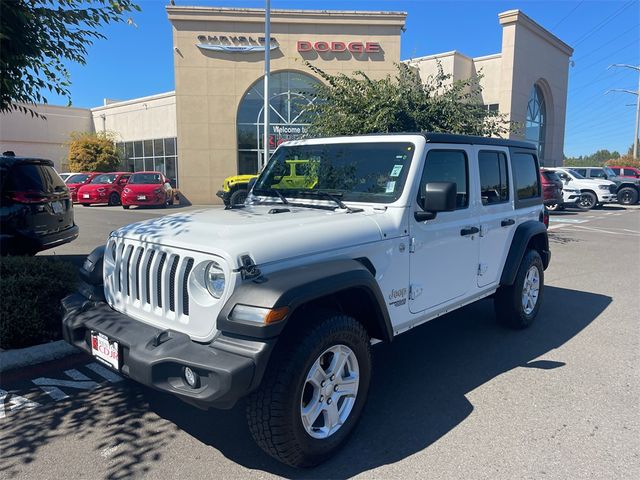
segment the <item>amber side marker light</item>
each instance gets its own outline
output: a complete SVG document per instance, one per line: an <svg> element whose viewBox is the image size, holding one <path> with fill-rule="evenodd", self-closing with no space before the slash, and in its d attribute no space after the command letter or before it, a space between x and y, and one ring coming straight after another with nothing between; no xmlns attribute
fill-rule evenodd
<svg viewBox="0 0 640 480"><path fill-rule="evenodd" d="M273 309L239 304L234 307L234 308L230 316L230 320L259 325L268 325L276 323L283 320L289 312L289 308L285 306Z"/></svg>

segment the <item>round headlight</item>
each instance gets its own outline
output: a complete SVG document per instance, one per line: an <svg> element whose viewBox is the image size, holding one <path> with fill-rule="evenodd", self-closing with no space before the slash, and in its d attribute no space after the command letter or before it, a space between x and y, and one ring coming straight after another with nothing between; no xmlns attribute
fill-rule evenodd
<svg viewBox="0 0 640 480"><path fill-rule="evenodd" d="M212 261L207 266L204 273L206 287L210 294L217 299L221 298L225 288L225 276L224 272L218 263Z"/></svg>

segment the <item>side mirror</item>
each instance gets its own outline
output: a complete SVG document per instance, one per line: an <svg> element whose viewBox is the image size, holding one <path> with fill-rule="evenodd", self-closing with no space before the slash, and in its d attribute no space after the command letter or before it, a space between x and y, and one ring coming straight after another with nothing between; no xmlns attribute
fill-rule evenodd
<svg viewBox="0 0 640 480"><path fill-rule="evenodd" d="M457 184L452 182L430 182L425 185L424 190L419 199L419 204L423 211L415 211L414 218L420 222L435 219L438 212L452 211L456 210Z"/></svg>

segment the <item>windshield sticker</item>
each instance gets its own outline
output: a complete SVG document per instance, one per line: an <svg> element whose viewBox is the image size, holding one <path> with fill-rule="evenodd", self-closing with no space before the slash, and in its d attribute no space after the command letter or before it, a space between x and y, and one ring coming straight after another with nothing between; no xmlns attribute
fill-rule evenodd
<svg viewBox="0 0 640 480"><path fill-rule="evenodd" d="M396 182L394 181L389 181L388 183L387 181L385 193L393 193L395 189Z"/></svg>
<svg viewBox="0 0 640 480"><path fill-rule="evenodd" d="M390 177L398 177L400 174L403 167L403 165L394 165L394 166L390 174Z"/></svg>

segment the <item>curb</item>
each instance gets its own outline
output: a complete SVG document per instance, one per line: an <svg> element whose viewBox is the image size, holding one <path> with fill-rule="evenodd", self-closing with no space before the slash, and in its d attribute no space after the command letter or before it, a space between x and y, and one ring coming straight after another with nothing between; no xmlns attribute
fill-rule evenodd
<svg viewBox="0 0 640 480"><path fill-rule="evenodd" d="M69 344L63 340L53 342L24 348L5 351L0 352L0 372L4 373L9 371L42 363L62 358L71 355L81 353L81 350Z"/></svg>

